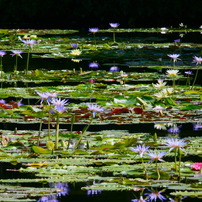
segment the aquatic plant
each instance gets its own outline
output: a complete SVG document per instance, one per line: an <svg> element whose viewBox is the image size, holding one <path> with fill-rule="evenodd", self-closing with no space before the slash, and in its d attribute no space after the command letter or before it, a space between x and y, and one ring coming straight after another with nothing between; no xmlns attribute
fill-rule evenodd
<svg viewBox="0 0 202 202"><path fill-rule="evenodd" d="M175 88L175 81L178 77L179 70L167 70L166 72L168 76L172 78L173 84L173 88Z"/></svg>
<svg viewBox="0 0 202 202"><path fill-rule="evenodd" d="M158 167L158 161L163 161L161 162L165 161L161 158L166 154L166 152L162 152L158 153L154 152L153 153L151 152L146 154L152 159L147 163L153 162L151 161L155 161L156 167L157 176L157 180L161 179L160 178L160 173Z"/></svg>
<svg viewBox="0 0 202 202"><path fill-rule="evenodd" d="M201 65L202 61L202 57L200 57L194 56L194 58L193 62L197 64L195 65L198 66L197 70L196 71L194 79L192 85L191 89L193 89L194 86L197 78L198 77L199 65Z"/></svg>
<svg viewBox="0 0 202 202"><path fill-rule="evenodd" d="M95 32L96 34L99 30L99 28L89 28L89 32L93 33L94 39L94 44L96 47L96 41Z"/></svg>
<svg viewBox="0 0 202 202"><path fill-rule="evenodd" d="M115 34L115 28L116 28L121 24L117 23L110 23L108 24L112 27L110 28L113 28L113 42L116 43Z"/></svg>
<svg viewBox="0 0 202 202"><path fill-rule="evenodd" d="M68 103L68 100L64 99L63 100L60 98L52 98L50 102L51 102L51 103L54 107L54 109L57 115L56 122L56 126L55 141L55 147L56 151L58 149L59 133L59 123L60 115L68 109L64 106L70 103Z"/></svg>
<svg viewBox="0 0 202 202"><path fill-rule="evenodd" d="M99 67L99 64L95 62L91 62L93 63L89 63L88 67L89 65L89 68L96 69Z"/></svg>
<svg viewBox="0 0 202 202"><path fill-rule="evenodd" d="M173 150L175 151L175 158L174 156L175 171L179 170L178 171L179 177L179 182L181 178L181 151L184 151L185 153L184 149L181 148L183 147L188 143L184 141L184 140L176 138L168 138L164 144L170 147L169 152ZM178 157L178 163L179 161L178 165L178 169L177 166L177 155Z"/></svg>
<svg viewBox="0 0 202 202"><path fill-rule="evenodd" d="M12 58L14 56L16 56L16 59L14 67L14 72L16 72L18 68L18 57L22 58L21 54L25 52L24 51L18 50L11 50L12 54L11 53Z"/></svg>
<svg viewBox="0 0 202 202"><path fill-rule="evenodd" d="M0 50L0 71L1 73L0 72L1 76L2 79L3 69L3 61L2 60L4 59L2 59L5 54L6 56L6 51Z"/></svg>
<svg viewBox="0 0 202 202"><path fill-rule="evenodd" d="M164 201L167 199L161 194L162 192L163 194L164 190L160 191L157 191L148 189L149 192L150 190L150 193L146 193L144 194L148 196L148 199L147 200L151 201L155 201L159 199L159 200Z"/></svg>
<svg viewBox="0 0 202 202"><path fill-rule="evenodd" d="M171 58L173 61L173 66L175 66L175 64L177 61L178 60L182 60L179 58L180 54L168 54L167 56Z"/></svg>
<svg viewBox="0 0 202 202"><path fill-rule="evenodd" d="M22 42L26 45L24 46L28 47L27 58L27 62L25 71L25 75L27 75L29 67L30 57L30 52L33 47L33 45L37 43L37 41L33 39L28 39L26 40L22 40Z"/></svg>

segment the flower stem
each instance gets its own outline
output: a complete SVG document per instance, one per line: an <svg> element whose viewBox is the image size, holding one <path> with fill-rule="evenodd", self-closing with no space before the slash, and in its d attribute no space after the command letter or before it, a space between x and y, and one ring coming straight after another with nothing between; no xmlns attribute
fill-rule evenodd
<svg viewBox="0 0 202 202"><path fill-rule="evenodd" d="M27 58L27 62L26 66L25 75L27 75L29 67L30 53L30 48L28 49Z"/></svg>
<svg viewBox="0 0 202 202"><path fill-rule="evenodd" d="M191 88L192 90L194 86L198 75L199 69L198 67L196 71L196 72L193 83L192 82L192 86Z"/></svg>
<svg viewBox="0 0 202 202"><path fill-rule="evenodd" d="M18 71L17 70L18 64L18 56L16 54L16 62L14 66L14 72Z"/></svg>
<svg viewBox="0 0 202 202"><path fill-rule="evenodd" d="M156 167L157 177L158 175L157 180L161 179L160 178L160 173L158 167L158 161L156 159Z"/></svg>
<svg viewBox="0 0 202 202"><path fill-rule="evenodd" d="M179 164L177 165L179 166L178 170L179 174L179 183L181 180L181 155L180 148L178 148Z"/></svg>
<svg viewBox="0 0 202 202"><path fill-rule="evenodd" d="M175 149L175 170L177 173L177 149Z"/></svg>
<svg viewBox="0 0 202 202"><path fill-rule="evenodd" d="M2 57L0 57L0 65L1 77L2 78L3 73L2 72L3 70Z"/></svg>
<svg viewBox="0 0 202 202"><path fill-rule="evenodd" d="M116 43L115 36L115 31L113 31L113 42Z"/></svg>
<svg viewBox="0 0 202 202"><path fill-rule="evenodd" d="M76 150L77 149L82 139L86 133L86 132L90 126L92 122L93 118L92 118L89 124L85 127L84 128L80 137L76 144L75 143L74 150Z"/></svg>
<svg viewBox="0 0 202 202"><path fill-rule="evenodd" d="M60 119L59 114L58 112L57 117L56 124L56 128L55 141L55 149L58 149L58 145L59 135L59 117Z"/></svg>
<svg viewBox="0 0 202 202"><path fill-rule="evenodd" d="M42 124L43 122L41 118L40 122L38 136L37 144L39 147L40 141L40 139L42 127Z"/></svg>

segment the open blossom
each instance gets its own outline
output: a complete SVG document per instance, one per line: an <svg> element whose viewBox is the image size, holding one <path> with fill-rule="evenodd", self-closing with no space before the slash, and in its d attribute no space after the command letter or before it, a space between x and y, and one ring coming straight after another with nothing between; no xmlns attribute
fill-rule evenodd
<svg viewBox="0 0 202 202"><path fill-rule="evenodd" d="M166 72L168 76L175 77L177 77L179 72L179 70L167 70Z"/></svg>
<svg viewBox="0 0 202 202"><path fill-rule="evenodd" d="M52 98L51 100L51 104L55 105L54 106L54 108L58 113L62 113L66 110L65 105L69 104L67 99L60 100L62 99L60 98Z"/></svg>
<svg viewBox="0 0 202 202"><path fill-rule="evenodd" d="M162 201L165 201L166 199L161 193L164 191L157 191L159 192L155 191L152 191L148 189L151 193L147 193L144 195L148 195L149 200L147 201L156 201L158 199Z"/></svg>
<svg viewBox="0 0 202 202"><path fill-rule="evenodd" d="M141 199L132 199L131 202L146 202L146 199L145 201L141 195L140 198Z"/></svg>
<svg viewBox="0 0 202 202"><path fill-rule="evenodd" d="M100 30L97 28L89 28L89 32L94 33L98 32Z"/></svg>
<svg viewBox="0 0 202 202"><path fill-rule="evenodd" d="M174 125L167 130L170 134L176 134L180 133L180 125L179 127L176 125Z"/></svg>
<svg viewBox="0 0 202 202"><path fill-rule="evenodd" d="M194 58L193 62L197 64L195 65L198 65L202 63L202 57L200 57L194 56Z"/></svg>
<svg viewBox="0 0 202 202"><path fill-rule="evenodd" d="M33 46L37 41L33 39L29 39L25 40L22 40L22 41L25 45L26 46L30 46L32 49Z"/></svg>
<svg viewBox="0 0 202 202"><path fill-rule="evenodd" d="M41 100L40 104L42 104L45 99L49 105L51 99L58 96L58 94L57 93L45 92L41 93L39 92L35 92L41 97Z"/></svg>
<svg viewBox="0 0 202 202"><path fill-rule="evenodd" d="M119 68L115 66L110 67L110 70L108 71L115 72L119 71Z"/></svg>
<svg viewBox="0 0 202 202"><path fill-rule="evenodd" d="M146 154L147 150L148 152L149 146L141 145L139 145L135 148L130 149L132 150L132 151L140 154L140 157L142 157L145 152Z"/></svg>
<svg viewBox="0 0 202 202"><path fill-rule="evenodd" d="M148 162L157 161L162 161L163 163L164 159L163 161L162 158L166 153L167 152L161 152L158 154L154 152L152 153L148 153L147 155L152 159Z"/></svg>
<svg viewBox="0 0 202 202"><path fill-rule="evenodd" d="M154 128L161 130L166 130L167 128L166 129L166 124L164 123L155 123L154 126Z"/></svg>
<svg viewBox="0 0 202 202"><path fill-rule="evenodd" d="M167 109L166 108L159 105L157 105L152 109L157 113L161 113L159 114L163 115L163 111Z"/></svg>
<svg viewBox="0 0 202 202"><path fill-rule="evenodd" d="M202 167L202 163L200 162L201 163L198 162L196 163L195 163L192 165L191 166L192 169L198 171L200 171Z"/></svg>
<svg viewBox="0 0 202 202"><path fill-rule="evenodd" d="M2 56L6 55L6 52L2 50L0 52L0 57L4 57Z"/></svg>
<svg viewBox="0 0 202 202"><path fill-rule="evenodd" d="M112 28L116 28L121 24L117 23L109 23L109 24Z"/></svg>
<svg viewBox="0 0 202 202"><path fill-rule="evenodd" d="M25 52L24 51L16 50L11 50L12 53L11 56L16 56L14 55L21 57L22 58L21 54Z"/></svg>
<svg viewBox="0 0 202 202"><path fill-rule="evenodd" d="M95 62L93 62L89 64L89 68L98 68L99 66L99 64Z"/></svg>
<svg viewBox="0 0 202 202"><path fill-rule="evenodd" d="M103 111L104 109L105 108L97 105L98 104L93 104L87 103L86 105L88 106L88 110L92 111L93 113L93 118L97 117L96 116L96 113L99 112Z"/></svg>
<svg viewBox="0 0 202 202"><path fill-rule="evenodd" d="M159 82L157 84L153 84L152 83L153 87L160 89L162 89L164 86L165 88L166 82L162 82L164 81L161 79L156 80Z"/></svg>
<svg viewBox="0 0 202 202"><path fill-rule="evenodd" d="M73 50L69 53L72 55L79 56L82 52L80 50L76 49Z"/></svg>
<svg viewBox="0 0 202 202"><path fill-rule="evenodd" d="M178 60L182 60L179 58L180 54L168 54L167 56L171 58L172 58L174 63Z"/></svg>
<svg viewBox="0 0 202 202"><path fill-rule="evenodd" d="M75 49L79 48L78 47L78 43L71 43L71 47Z"/></svg>
<svg viewBox="0 0 202 202"><path fill-rule="evenodd" d="M169 152L170 151L174 150L172 149L176 149L180 148L181 149L185 145L188 143L184 141L184 140L176 138L168 138L164 144L165 145L169 146L170 148Z"/></svg>

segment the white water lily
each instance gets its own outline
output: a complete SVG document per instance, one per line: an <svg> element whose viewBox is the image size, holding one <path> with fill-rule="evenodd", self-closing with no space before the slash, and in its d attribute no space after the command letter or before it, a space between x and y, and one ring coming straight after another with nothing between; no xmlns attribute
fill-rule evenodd
<svg viewBox="0 0 202 202"><path fill-rule="evenodd" d="M168 76L173 77L177 77L179 72L179 70L170 70L172 69L166 71L166 72Z"/></svg>
<svg viewBox="0 0 202 202"><path fill-rule="evenodd" d="M80 50L76 49L74 50L73 50L69 53L72 55L74 55L79 56L82 52Z"/></svg>
<svg viewBox="0 0 202 202"><path fill-rule="evenodd" d="M167 83L168 82L162 82L164 81L160 79L156 80L159 82L155 84L151 84L154 85L152 86L158 89L161 89L165 87Z"/></svg>
<svg viewBox="0 0 202 202"><path fill-rule="evenodd" d="M166 125L165 123L155 123L154 125L154 129L155 128L159 130L167 130Z"/></svg>
<svg viewBox="0 0 202 202"><path fill-rule="evenodd" d="M160 99L167 98L168 98L168 96L167 92L161 91L159 92L154 94L155 97L160 100Z"/></svg>

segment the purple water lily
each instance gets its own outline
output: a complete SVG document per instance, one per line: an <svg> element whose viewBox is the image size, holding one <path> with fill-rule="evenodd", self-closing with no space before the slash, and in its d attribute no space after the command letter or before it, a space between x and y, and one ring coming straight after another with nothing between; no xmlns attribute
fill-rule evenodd
<svg viewBox="0 0 202 202"><path fill-rule="evenodd" d="M4 57L2 56L6 55L6 51L1 50L0 53L0 57Z"/></svg>
<svg viewBox="0 0 202 202"><path fill-rule="evenodd" d="M89 107L87 109L91 111L92 111L93 115L93 119L94 118L96 117L96 113L99 112L104 111L104 107L98 106L97 104L93 104L87 103L86 105Z"/></svg>
<svg viewBox="0 0 202 202"><path fill-rule="evenodd" d="M67 110L67 108L65 108L65 105L69 104L67 99L60 100L62 99L60 98L52 98L50 102L54 105L54 109L60 114Z"/></svg>
<svg viewBox="0 0 202 202"><path fill-rule="evenodd" d="M112 28L116 28L121 24L117 23L109 23L109 24Z"/></svg>
<svg viewBox="0 0 202 202"><path fill-rule="evenodd" d="M178 148L182 150L182 147L188 143L184 141L184 140L176 138L168 138L164 144L170 147L169 151L172 151L174 149L178 149Z"/></svg>
<svg viewBox="0 0 202 202"><path fill-rule="evenodd" d="M93 62L89 64L89 68L94 68L92 69L97 68L99 67L99 64L95 62Z"/></svg>
<svg viewBox="0 0 202 202"><path fill-rule="evenodd" d="M108 71L114 72L118 72L119 70L119 68L115 66L110 67L110 70Z"/></svg>
<svg viewBox="0 0 202 202"><path fill-rule="evenodd" d="M147 152L149 150L149 146L141 145L139 145L135 148L130 149L132 150L132 151L140 154L140 157L143 157L143 154Z"/></svg>
<svg viewBox="0 0 202 202"><path fill-rule="evenodd" d="M28 46L32 48L35 43L36 45L37 41L33 39L28 39L26 40L22 40L22 42L26 45L24 46Z"/></svg>
<svg viewBox="0 0 202 202"><path fill-rule="evenodd" d="M18 50L11 50L12 53L11 56L18 56L22 58L21 54L25 52L24 51Z"/></svg>
<svg viewBox="0 0 202 202"><path fill-rule="evenodd" d="M94 33L98 32L100 30L97 28L89 28L89 32Z"/></svg>

